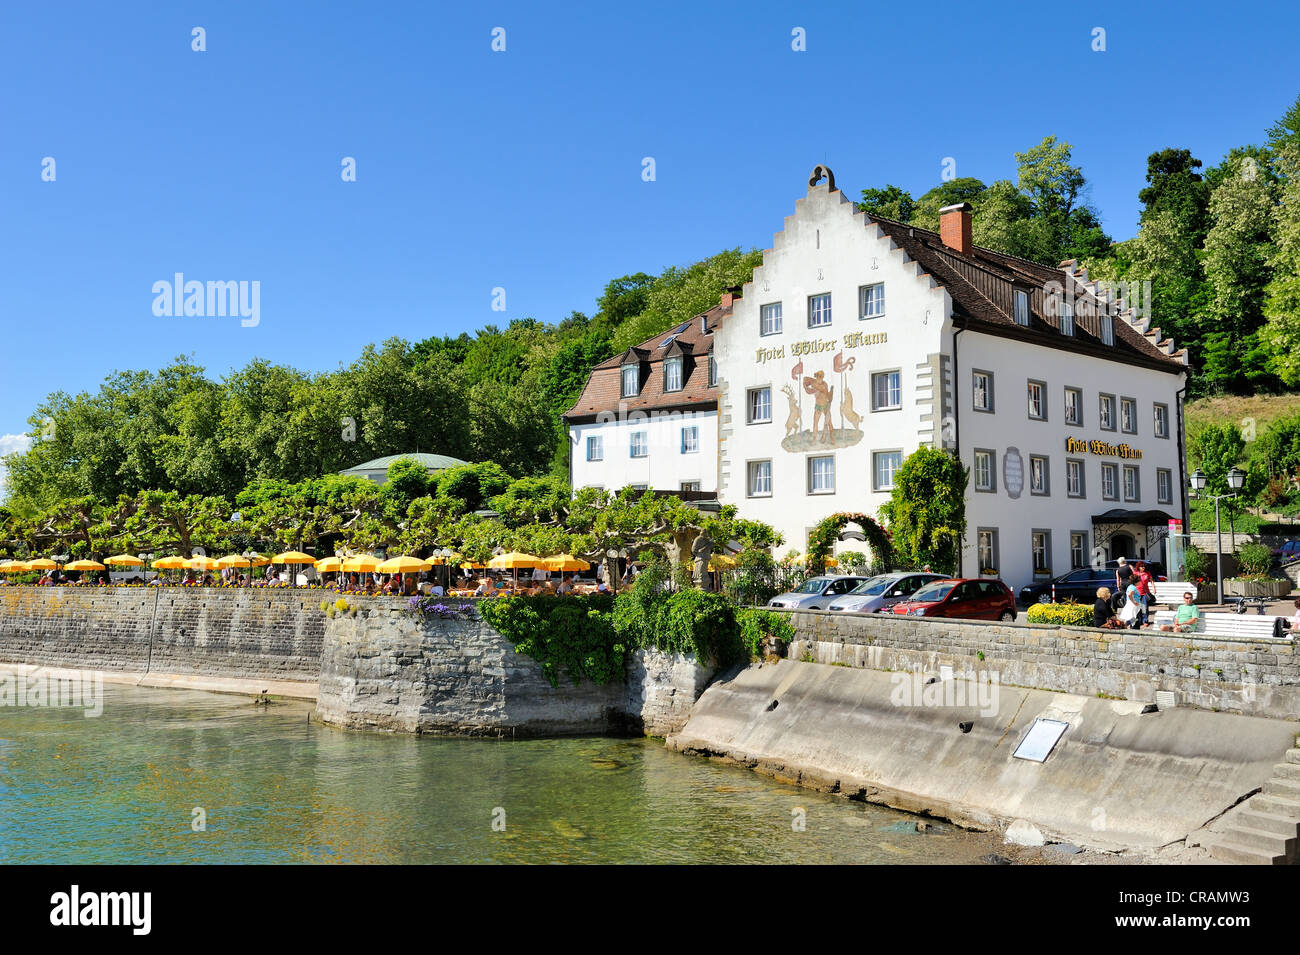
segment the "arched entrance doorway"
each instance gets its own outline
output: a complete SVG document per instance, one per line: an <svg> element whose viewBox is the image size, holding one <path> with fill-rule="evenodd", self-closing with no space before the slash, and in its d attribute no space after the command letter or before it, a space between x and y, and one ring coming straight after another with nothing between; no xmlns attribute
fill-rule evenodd
<svg viewBox="0 0 1300 955"><path fill-rule="evenodd" d="M1117 559L1121 557L1131 559L1136 556L1134 539L1130 534L1119 532L1112 535L1109 546L1110 554L1110 559Z"/></svg>

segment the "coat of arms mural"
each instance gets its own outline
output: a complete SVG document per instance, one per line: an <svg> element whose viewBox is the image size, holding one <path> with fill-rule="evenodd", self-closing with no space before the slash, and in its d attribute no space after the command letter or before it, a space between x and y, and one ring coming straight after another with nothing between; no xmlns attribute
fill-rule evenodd
<svg viewBox="0 0 1300 955"><path fill-rule="evenodd" d="M856 357L845 358L841 350L832 359L831 371L840 380L828 379L824 368L805 375L805 362L801 360L791 368L790 376L795 385L785 384L782 389L789 406L781 448L789 452L804 452L822 449L848 447L858 444L864 436L860 425L864 417L854 408L854 396L848 385L848 372L853 371ZM805 417L805 395L811 396L811 420ZM835 405L837 386L839 393L839 404ZM834 417L837 411L839 420L837 428Z"/></svg>

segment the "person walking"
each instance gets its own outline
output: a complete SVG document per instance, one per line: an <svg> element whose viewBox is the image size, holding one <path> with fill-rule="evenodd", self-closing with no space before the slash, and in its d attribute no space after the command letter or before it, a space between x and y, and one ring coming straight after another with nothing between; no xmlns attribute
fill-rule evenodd
<svg viewBox="0 0 1300 955"><path fill-rule="evenodd" d="M1116 572L1116 593L1125 593L1133 575L1133 569L1128 563L1126 558L1122 556L1118 558Z"/></svg>
<svg viewBox="0 0 1300 955"><path fill-rule="evenodd" d="M1147 569L1144 561L1137 561L1133 573L1133 582L1137 589L1141 608L1141 620L1144 626L1147 622L1153 597L1153 591L1152 586L1154 579Z"/></svg>

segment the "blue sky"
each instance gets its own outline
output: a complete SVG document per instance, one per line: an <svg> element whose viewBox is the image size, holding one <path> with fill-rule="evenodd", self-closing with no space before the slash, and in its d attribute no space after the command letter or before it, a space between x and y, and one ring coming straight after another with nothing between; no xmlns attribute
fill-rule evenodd
<svg viewBox="0 0 1300 955"><path fill-rule="evenodd" d="M0 448L15 446L38 399L51 390L90 391L113 369L152 368L188 353L217 377L257 355L315 371L350 361L367 341L458 332L527 315L554 322L575 309L589 311L605 282L618 275L690 262L726 247L768 247L817 162L828 162L846 194L893 181L919 194L939 182L943 157L954 157L958 176L1014 177L1014 154L1052 133L1073 144L1107 230L1118 239L1133 234L1148 153L1166 146L1188 147L1209 165L1234 145L1257 141L1300 91L1291 48L1300 16L1291 5L1246 2L1141 10L1133 3L1068 4L1026 11L1022 4L512 4L100 3L5 4L0 10L0 223ZM260 323L247 329L235 318L156 317L152 286L178 272L190 279L260 281ZM342 158L355 157L357 182L341 181ZM491 50L493 27L505 28L506 52ZM206 30L206 52L190 49L195 26ZM795 27L806 30L806 52L790 49ZM642 181L642 159L655 158L656 181ZM55 159L55 182L41 181L44 157ZM1106 52L1090 48L1098 25L1106 30ZM506 311L491 310L496 287L506 289Z"/></svg>

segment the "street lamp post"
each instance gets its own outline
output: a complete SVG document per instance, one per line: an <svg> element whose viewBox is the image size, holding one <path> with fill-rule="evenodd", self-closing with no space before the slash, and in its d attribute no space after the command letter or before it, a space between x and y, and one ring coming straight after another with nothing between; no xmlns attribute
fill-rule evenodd
<svg viewBox="0 0 1300 955"><path fill-rule="evenodd" d="M1216 602L1223 604L1222 547L1220 516L1220 501L1237 497L1244 484L1246 476L1245 472L1233 466L1226 475L1232 493L1220 495L1206 495L1202 494L1207 484L1207 478L1198 467L1190 476L1190 482L1195 496L1211 498L1215 504L1216 546Z"/></svg>

